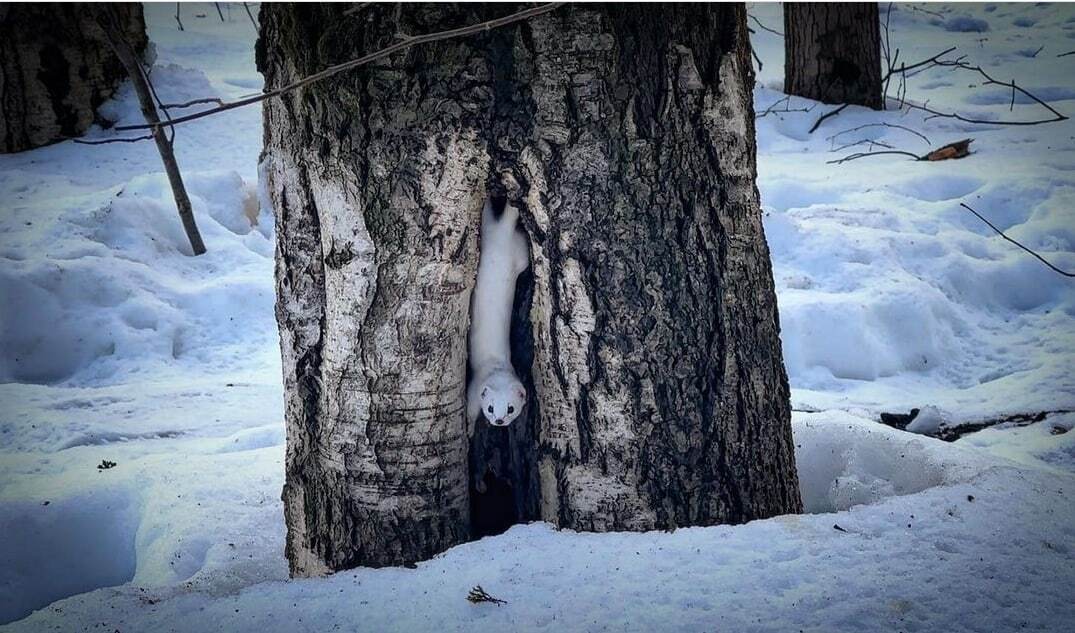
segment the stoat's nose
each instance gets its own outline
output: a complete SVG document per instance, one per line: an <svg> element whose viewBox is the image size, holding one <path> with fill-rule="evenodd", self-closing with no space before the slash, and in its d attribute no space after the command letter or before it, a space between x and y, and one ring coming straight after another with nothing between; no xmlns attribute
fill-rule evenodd
<svg viewBox="0 0 1075 633"><path fill-rule="evenodd" d="M498 418L495 422L496 425L501 426L503 425L503 420L502 418Z"/></svg>

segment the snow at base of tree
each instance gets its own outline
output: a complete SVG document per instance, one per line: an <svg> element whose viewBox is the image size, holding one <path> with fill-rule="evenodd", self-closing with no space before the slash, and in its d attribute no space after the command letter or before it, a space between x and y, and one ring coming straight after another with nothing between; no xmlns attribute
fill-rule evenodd
<svg viewBox="0 0 1075 633"><path fill-rule="evenodd" d="M273 218L256 202L262 114L253 106L180 127L175 147L209 253L191 257L152 143L87 146L68 142L0 158L0 616L3 630L238 631L768 630L1066 630L1075 613L1069 590L1075 578L1075 414L1057 414L1027 426L1001 425L947 443L879 425L877 414L922 409L909 430L921 432L1018 413L1075 409L1075 286L1006 242L958 205L965 202L1063 269L1075 267L1075 123L1023 127L973 126L919 115L848 108L809 133L819 114L833 108L793 98L789 106L813 111L769 114L758 120L759 184L778 292L784 349L796 409L793 428L806 515L665 533L578 534L537 523L457 547L413 569L359 569L323 579L288 581L281 497L284 449L279 354L273 308ZM891 15L891 39L909 64L951 46L1002 79L1014 78L1067 114L1075 113L1071 57L1056 56L1075 47L1075 7L1063 5L898 5ZM185 31L176 30L173 4L145 9L157 60L152 73L163 102L178 102L214 94L232 99L261 89L253 60L254 29L240 5L226 5L223 24L211 5L182 5ZM974 76L936 68L911 78L907 98L982 118L1033 118L1041 111L985 86ZM917 154L966 137L975 138L970 158L921 164L894 155L826 165L866 144L834 152L832 148L870 138ZM755 95L759 113L781 98L782 40L755 28L762 69ZM138 105L128 85L101 111L123 123L139 123ZM779 4L749 9L770 27L782 27ZM465 597L476 584L508 604L471 604ZM930 143L896 127L852 128L882 121L926 134ZM949 25L980 23L988 28L948 32ZM89 138L112 138L116 131L93 129Z"/></svg>

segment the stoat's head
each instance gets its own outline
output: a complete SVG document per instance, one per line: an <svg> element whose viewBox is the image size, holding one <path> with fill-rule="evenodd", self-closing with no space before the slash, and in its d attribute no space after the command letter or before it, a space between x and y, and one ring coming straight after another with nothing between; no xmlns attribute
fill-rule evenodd
<svg viewBox="0 0 1075 633"><path fill-rule="evenodd" d="M492 426L508 426L521 412L526 402L526 391L522 383L513 376L505 372L495 372L483 383L480 396L482 413Z"/></svg>

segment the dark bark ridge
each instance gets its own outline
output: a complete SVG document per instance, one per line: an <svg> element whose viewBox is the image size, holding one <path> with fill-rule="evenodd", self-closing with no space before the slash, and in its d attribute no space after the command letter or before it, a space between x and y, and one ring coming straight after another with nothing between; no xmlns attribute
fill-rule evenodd
<svg viewBox="0 0 1075 633"><path fill-rule="evenodd" d="M16 3L0 5L0 153L23 151L82 134L94 123L108 124L98 119L97 108L109 98L127 75L122 64L113 52L104 33L95 21L93 8L79 4ZM140 57L148 46L141 4L115 4L116 12L126 40Z"/></svg>
<svg viewBox="0 0 1075 633"><path fill-rule="evenodd" d="M750 64L744 8L724 5L579 5L482 35L430 44L266 103L263 175L277 216L277 317L281 332L288 438L285 509L292 574L315 575L353 566L412 563L470 538L536 518L578 530L639 530L738 522L801 510L791 441L788 387L780 352L776 302L756 188ZM483 426L468 440L463 421L469 298L476 276L481 205L492 194L517 204L531 242L531 268L519 279L512 335L513 364L530 392L526 413L505 430ZM334 5L265 5L257 61L270 89L411 34L471 24L518 10L508 5L370 5L350 14Z"/></svg>
<svg viewBox="0 0 1075 633"><path fill-rule="evenodd" d="M831 104L849 104L866 106L876 110L884 108L882 96L879 11L877 3L784 3L785 36L785 92Z"/></svg>

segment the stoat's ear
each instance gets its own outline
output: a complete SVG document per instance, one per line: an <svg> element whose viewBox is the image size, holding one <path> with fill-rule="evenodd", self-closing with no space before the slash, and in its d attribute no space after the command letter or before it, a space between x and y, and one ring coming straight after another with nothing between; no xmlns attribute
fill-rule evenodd
<svg viewBox="0 0 1075 633"><path fill-rule="evenodd" d="M520 402L525 402L526 400L526 393L525 389L518 389L517 392L517 396Z"/></svg>
<svg viewBox="0 0 1075 633"><path fill-rule="evenodd" d="M488 387L483 387L481 394L482 399L483 398L487 397L488 391Z"/></svg>

